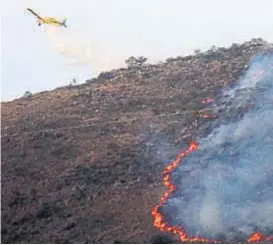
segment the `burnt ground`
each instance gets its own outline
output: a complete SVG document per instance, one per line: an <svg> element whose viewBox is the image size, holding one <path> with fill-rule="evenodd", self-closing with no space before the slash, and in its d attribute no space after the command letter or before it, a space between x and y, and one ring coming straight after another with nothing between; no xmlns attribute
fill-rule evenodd
<svg viewBox="0 0 273 245"><path fill-rule="evenodd" d="M204 108L202 100L209 97L217 99L222 88L232 85L244 72L252 56L273 49L260 38L240 45L234 44L228 48L211 49L206 52L190 56L166 59L166 62L154 65L146 65L140 68L122 69L102 73L98 78L86 81L83 85L66 87L36 94L9 102L2 102L2 140L2 181L1 234L3 243L116 243L121 242L138 243L167 242L174 238L161 237L161 232L154 228L150 210L159 200L164 191L161 182L161 172L169 160L182 150L196 134L203 135L207 133L208 127L197 127L193 125L199 115L195 111ZM213 118L200 118L200 125L208 125ZM168 156L161 159L156 151L166 151Z"/></svg>

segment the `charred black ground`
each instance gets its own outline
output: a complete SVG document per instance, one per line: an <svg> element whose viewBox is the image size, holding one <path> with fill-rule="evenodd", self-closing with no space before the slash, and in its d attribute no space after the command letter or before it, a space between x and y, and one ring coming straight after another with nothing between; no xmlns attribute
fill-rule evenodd
<svg viewBox="0 0 273 245"><path fill-rule="evenodd" d="M220 90L227 86L232 86L245 71L249 60L253 55L263 52L272 52L272 45L258 39L240 44L234 44L230 47L213 49L197 55L167 59L163 64L148 65L135 69L122 69L103 73L97 78L82 85L56 89L52 91L39 93L9 102L2 103L2 194L2 218L1 234L3 243L143 243L168 243L175 241L172 237L164 236L153 227L150 211L164 192L161 182L161 172L165 164L187 145L189 141L197 135L206 135L210 130L210 119L201 118L199 128L195 125L198 115L194 111L203 109L202 100L208 97L218 99ZM164 148L168 154L161 158Z"/></svg>

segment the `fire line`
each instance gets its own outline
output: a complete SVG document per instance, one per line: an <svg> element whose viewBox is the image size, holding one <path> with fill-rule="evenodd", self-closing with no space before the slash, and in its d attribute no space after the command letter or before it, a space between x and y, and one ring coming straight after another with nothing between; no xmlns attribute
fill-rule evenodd
<svg viewBox="0 0 273 245"><path fill-rule="evenodd" d="M200 237L196 236L192 237L187 236L186 232L182 227L170 225L164 218L164 216L160 213L158 209L164 205L168 200L170 196L177 187L171 182L170 177L171 172L178 166L180 162L185 156L194 151L197 150L197 143L194 141L192 141L186 150L177 155L176 159L166 166L163 172L163 184L167 189L161 198L159 203L152 210L152 216L154 220L153 224L158 229L163 232L171 232L179 236L181 242L188 242L211 243L221 243L221 241ZM248 243L255 243L260 242L263 240L268 241L272 239L272 237L265 237L259 232L254 232L248 239Z"/></svg>

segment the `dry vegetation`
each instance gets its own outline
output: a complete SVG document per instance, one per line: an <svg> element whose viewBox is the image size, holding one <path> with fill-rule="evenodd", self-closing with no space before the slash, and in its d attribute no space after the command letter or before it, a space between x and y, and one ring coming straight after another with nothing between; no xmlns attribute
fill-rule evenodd
<svg viewBox="0 0 273 245"><path fill-rule="evenodd" d="M150 210L158 201L164 190L161 185L160 172L168 160L175 156L196 134L206 134L205 130L192 126L197 117L195 112L185 112L204 108L200 101L207 97L218 98L220 89L235 82L244 71L249 60L253 55L273 48L261 40L253 40L240 45L233 45L229 48L220 48L191 56L168 59L165 63L154 65L145 65L138 68L122 69L103 73L97 78L82 85L56 89L52 91L39 93L9 102L2 103L2 224L1 231L3 243L108 243L119 242L142 243L171 241L165 238L153 237L161 233L153 228ZM160 159L156 151L159 144L167 154L166 159ZM211 119L201 119L200 124L208 124ZM165 150L163 142L168 142Z"/></svg>

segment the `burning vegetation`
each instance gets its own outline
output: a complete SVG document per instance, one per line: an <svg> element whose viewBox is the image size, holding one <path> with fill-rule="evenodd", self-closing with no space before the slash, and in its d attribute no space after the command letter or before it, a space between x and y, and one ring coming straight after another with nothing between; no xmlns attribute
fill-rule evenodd
<svg viewBox="0 0 273 245"><path fill-rule="evenodd" d="M240 44L234 44L228 48L214 48L202 53L185 57L169 58L163 63L152 65L148 64L138 65L124 69L109 71L81 85L70 86L36 94L1 104L2 114L1 130L2 164L1 181L2 179L1 206L2 223L1 230L3 243L161 243L172 243L177 237L179 242L221 242L225 239L196 236L190 236L184 225L173 224L162 210L169 202L175 192L181 189L179 181L172 181L171 173L178 170L180 166L186 166L185 161L196 153L202 152L204 145L200 139L208 139L209 143L219 143L206 137L219 125L242 118L247 111L255 106L255 101L269 101L267 107L261 106L260 112L270 107L271 97L256 97L252 93L243 105L233 98L233 102L239 106L230 108L228 104L213 106L219 99L226 96L221 92L238 83L238 79L248 70L251 58L260 53L272 53L272 46L259 38ZM232 132L240 132L233 137L248 135L245 131L232 128L226 133L228 141L220 143L226 148L231 147L233 154L230 158L236 162L238 153L232 147ZM258 229L253 235L249 234L248 241L252 243L261 241L272 242L273 231L264 232ZM260 125L259 134L270 135L266 130L272 123L260 120L271 114L265 113L246 121ZM263 177L269 180L272 175L269 163L263 166L261 160L259 165L265 168ZM190 146L166 167L166 164L186 145ZM258 91L273 91L263 87L258 84ZM257 168L253 180L262 175ZM207 162L204 156L198 166ZM243 91L238 99L246 98ZM247 216L255 224L255 217ZM257 132L252 127L246 132ZM186 176L179 169L179 176ZM163 189L161 174L163 168L163 175ZM154 207L161 195L160 202ZM152 208L152 219L149 214ZM271 189L264 189L266 193ZM269 137L266 142L271 142Z"/></svg>

